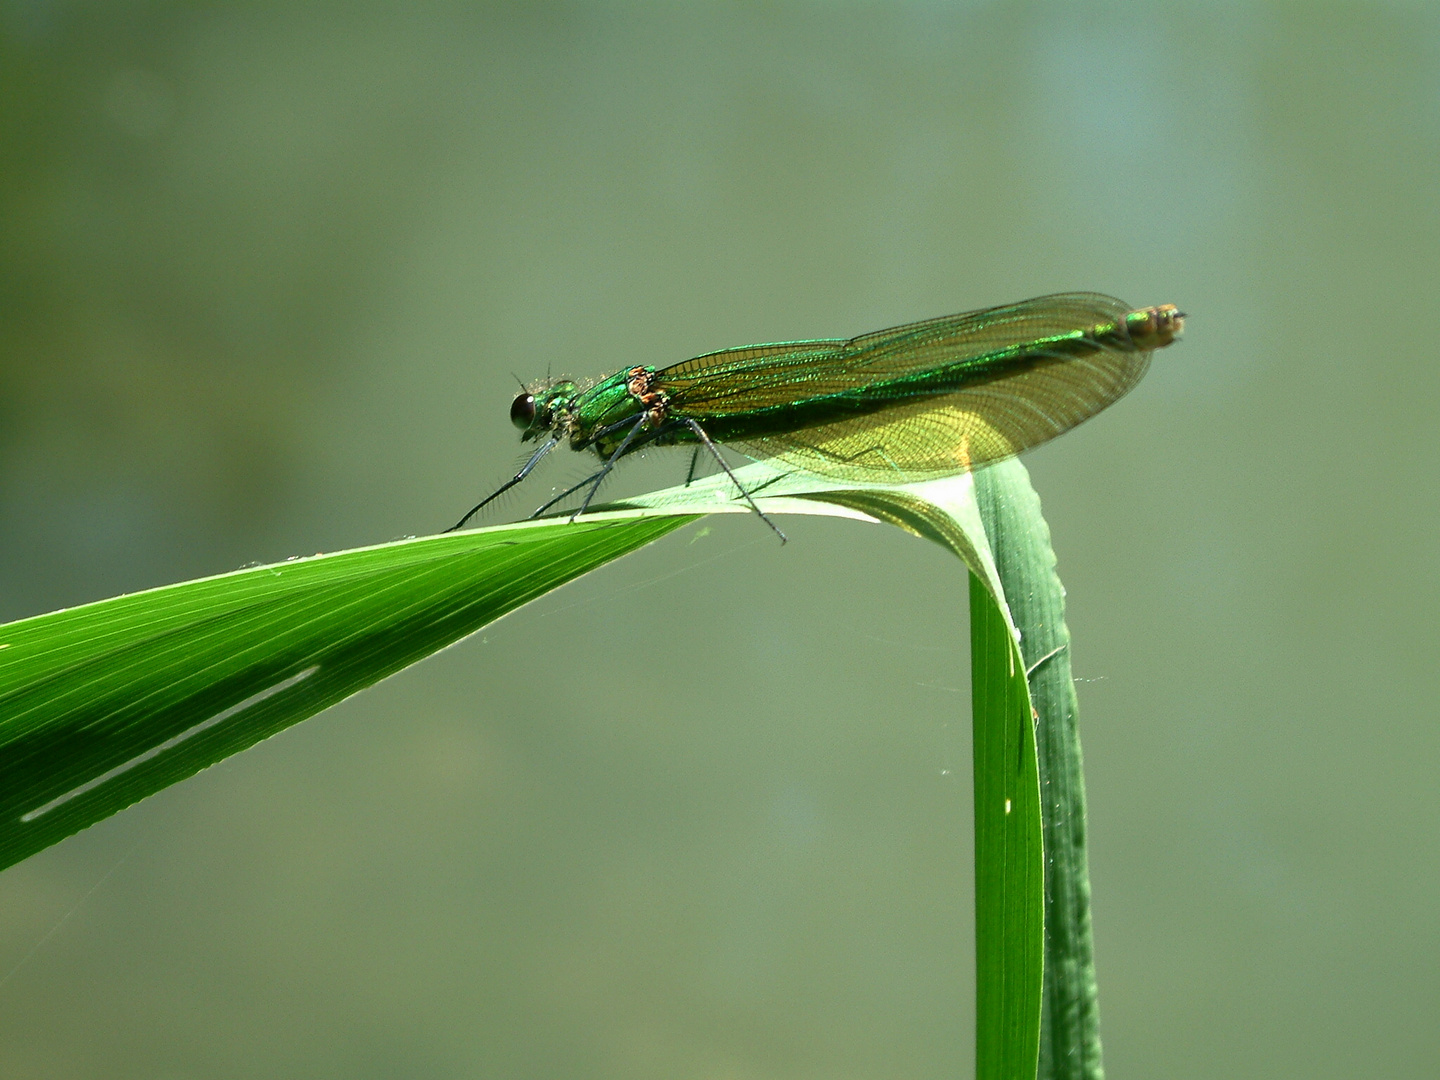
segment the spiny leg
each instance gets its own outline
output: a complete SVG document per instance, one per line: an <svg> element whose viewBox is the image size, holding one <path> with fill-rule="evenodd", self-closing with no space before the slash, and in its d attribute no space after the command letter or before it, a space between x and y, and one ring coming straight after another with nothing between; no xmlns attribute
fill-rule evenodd
<svg viewBox="0 0 1440 1080"><path fill-rule="evenodd" d="M593 478L593 482L580 507L571 518L572 522L584 513L590 504L604 479L614 467L619 458L627 451L649 419L648 414L642 414L634 424L616 449L605 462L603 466ZM612 430L606 427L605 431Z"/></svg>
<svg viewBox="0 0 1440 1080"><path fill-rule="evenodd" d="M546 454L557 445L560 440L557 436L541 446L530 458L517 474L486 498L477 504L446 532L455 531L461 528L481 509L507 490L524 480Z"/></svg>
<svg viewBox="0 0 1440 1080"><path fill-rule="evenodd" d="M701 447L697 445L694 449L684 486L689 487L695 479L696 472L698 465Z"/></svg>
<svg viewBox="0 0 1440 1080"><path fill-rule="evenodd" d="M759 507L746 489L738 480L733 472L720 454L715 444L694 418L687 418L685 422L710 452L730 479L736 486L742 496L752 509L776 534L784 545L788 538Z"/></svg>
<svg viewBox="0 0 1440 1080"><path fill-rule="evenodd" d="M555 505L587 485L601 480L610 468L605 464L601 469L589 475L569 488L550 499L530 515L531 518L537 518ZM664 436L684 424L677 422L670 422L660 427L644 432L639 439L639 444L631 444L630 451L636 450L639 446ZM602 429L596 433L597 438L610 433L628 424L628 420L618 424L614 424Z"/></svg>
<svg viewBox="0 0 1440 1080"><path fill-rule="evenodd" d="M602 475L603 469L589 475L574 485L550 499L530 515L532 519L537 518L549 509L583 487L595 481L597 477Z"/></svg>

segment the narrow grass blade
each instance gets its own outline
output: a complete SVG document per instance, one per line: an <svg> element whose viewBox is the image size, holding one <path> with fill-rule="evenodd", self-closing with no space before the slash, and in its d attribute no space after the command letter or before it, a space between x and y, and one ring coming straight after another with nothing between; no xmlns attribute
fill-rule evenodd
<svg viewBox="0 0 1440 1080"><path fill-rule="evenodd" d="M0 627L0 867L7 866L306 717L442 648L550 589L693 520L691 516L651 517L619 522L535 525L432 537L249 569L42 615Z"/></svg>
<svg viewBox="0 0 1440 1080"><path fill-rule="evenodd" d="M968 479L899 489L829 491L813 496L857 509L950 548L970 567L973 752L975 824L976 1026L976 1080L1028 1080L1036 1076L1040 1046L1045 950L1045 861L1032 703L1011 612L1018 609L1026 619L1036 617L1032 601L1024 595L1032 578L1016 570L1037 564L1049 565L1056 590L1048 533L1023 466L1010 461L976 472L972 489ZM997 512L996 503L1035 509L1037 529L1025 530L1012 513ZM1021 597L1012 607L1006 593Z"/></svg>
<svg viewBox="0 0 1440 1080"><path fill-rule="evenodd" d="M1075 691L1071 673L1070 636L1065 622L1064 591L1059 580L1048 528L1024 466L1011 460L976 474L976 496L1012 618L1021 633L1020 643L1035 707L1039 778L1044 795L1042 814L1045 860L1045 955L1038 1076L1043 1080L1103 1080L1098 1001L1093 952L1086 831L1086 809Z"/></svg>
<svg viewBox="0 0 1440 1080"><path fill-rule="evenodd" d="M1030 700L1013 630L1001 605L975 574L970 576L975 854L977 1003L976 1080L1029 1080L1035 1076L1040 1029L1043 945L1043 871L1038 780Z"/></svg>

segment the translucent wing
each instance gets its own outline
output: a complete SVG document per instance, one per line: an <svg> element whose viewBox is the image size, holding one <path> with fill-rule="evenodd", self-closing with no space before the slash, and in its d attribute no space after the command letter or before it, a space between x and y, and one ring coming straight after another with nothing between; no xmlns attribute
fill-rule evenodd
<svg viewBox="0 0 1440 1080"><path fill-rule="evenodd" d="M1028 344L1117 325L1129 309L1121 300L1091 292L1045 296L1013 304L918 322L849 339L759 345L721 351L676 364L657 373L657 385L666 391L673 406L697 417L733 415L856 390L873 384L973 362L977 370L992 362L997 354Z"/></svg>
<svg viewBox="0 0 1440 1080"><path fill-rule="evenodd" d="M809 471L836 478L888 482L908 482L950 475L1014 455L1043 443L1084 421L1127 393L1145 373L1152 353L1104 346L1090 355L1040 360L1029 368L945 394L909 399L879 411L793 431L771 434L734 444L751 457L783 459Z"/></svg>
<svg viewBox="0 0 1440 1080"><path fill-rule="evenodd" d="M797 394L808 397L854 388L856 382L842 367L849 342L836 339L748 346L707 354L658 371L656 384L667 392L672 405L707 416L749 412L755 409L794 403Z"/></svg>

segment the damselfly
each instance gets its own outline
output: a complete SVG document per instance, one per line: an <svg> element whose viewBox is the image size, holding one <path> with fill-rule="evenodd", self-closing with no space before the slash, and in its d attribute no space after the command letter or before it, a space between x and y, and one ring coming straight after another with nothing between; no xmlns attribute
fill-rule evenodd
<svg viewBox="0 0 1440 1080"><path fill-rule="evenodd" d="M525 391L512 402L511 419L526 441L543 441L514 476L453 526L461 528L476 512L527 477L546 454L566 440L574 451L592 450L602 463L596 472L535 511L535 517L582 488L588 488L575 515L585 513L601 483L621 458L646 446L690 444L708 451L732 480L736 478L716 446L724 443L755 459L772 458L828 478L872 482L909 482L951 475L1011 456L1050 440L1105 408L1133 388L1148 368L1151 353L1179 337L1185 315L1172 305L1133 309L1116 298L1091 293L1067 293L918 322L845 340L820 340L746 346L707 354L668 367L630 366L586 388L567 378ZM754 511L780 533L737 480L736 486Z"/></svg>

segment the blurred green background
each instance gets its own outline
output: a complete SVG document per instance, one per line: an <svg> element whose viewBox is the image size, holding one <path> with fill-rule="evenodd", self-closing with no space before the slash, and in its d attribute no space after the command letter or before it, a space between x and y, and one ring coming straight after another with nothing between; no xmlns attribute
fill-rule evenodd
<svg viewBox="0 0 1440 1080"><path fill-rule="evenodd" d="M0 2L0 616L10 618L261 561L439 530L511 472L519 450L505 413L519 377L588 376L749 342L840 335L1056 290L1091 289L1189 310L1187 337L1119 407L1027 459L1047 510L1069 595L1090 796L1096 937L1107 1066L1112 1077L1417 1077L1440 1072L1440 726L1436 722L1440 515L1435 298L1440 255L1440 11L1424 3L459 5ZM791 518L785 548L751 518L725 518L691 529L551 595L439 657L0 875L0 1074L7 1078L968 1077L973 1066L965 575L942 551L892 529ZM487 521L519 516L586 466L555 460ZM613 491L679 482L687 456L657 450Z"/></svg>

